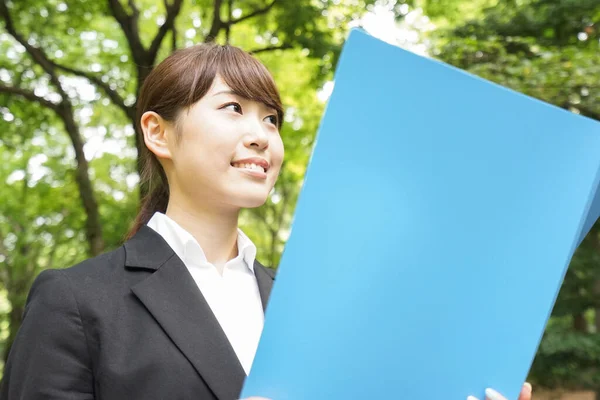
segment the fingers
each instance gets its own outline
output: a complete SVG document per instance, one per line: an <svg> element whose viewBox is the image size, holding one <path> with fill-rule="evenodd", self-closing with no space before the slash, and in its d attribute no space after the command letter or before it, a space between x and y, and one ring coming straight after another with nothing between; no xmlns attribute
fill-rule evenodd
<svg viewBox="0 0 600 400"><path fill-rule="evenodd" d="M496 391L490 388L489 388L485 390L486 398L488 400L506 400L506 398Z"/></svg>
<svg viewBox="0 0 600 400"><path fill-rule="evenodd" d="M518 400L531 400L532 396L532 387L530 383L526 382L523 386Z"/></svg>
<svg viewBox="0 0 600 400"><path fill-rule="evenodd" d="M532 400L532 387L530 383L526 382L523 386L519 396L519 400ZM506 398L493 389L489 388L485 390L486 400L506 400ZM466 400L478 400L475 396L468 396Z"/></svg>
<svg viewBox="0 0 600 400"><path fill-rule="evenodd" d="M505 400L507 399L496 391L490 388L489 388L485 390L486 400ZM478 400L475 396L469 396L468 395L467 400Z"/></svg>

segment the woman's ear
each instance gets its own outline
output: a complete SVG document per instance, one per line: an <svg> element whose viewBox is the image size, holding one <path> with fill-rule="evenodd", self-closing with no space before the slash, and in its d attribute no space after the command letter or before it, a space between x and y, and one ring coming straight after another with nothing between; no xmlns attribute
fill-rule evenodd
<svg viewBox="0 0 600 400"><path fill-rule="evenodd" d="M171 153L168 145L169 140L173 139L170 134L171 133L170 124L159 115L151 110L143 114L141 118L140 123L146 147L160 159L171 159Z"/></svg>

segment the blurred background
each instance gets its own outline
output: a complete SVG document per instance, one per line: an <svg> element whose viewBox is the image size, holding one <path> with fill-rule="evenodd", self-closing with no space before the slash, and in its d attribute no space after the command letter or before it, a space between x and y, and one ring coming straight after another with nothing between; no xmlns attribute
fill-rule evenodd
<svg viewBox="0 0 600 400"><path fill-rule="evenodd" d="M320 119L333 85L333 74L340 49L350 27L361 27L377 37L427 57L435 58L518 91L600 121L600 0L9 0L0 1L0 371L19 324L30 285L41 269L66 267L120 245L135 214L144 188L139 188L136 134L134 128L136 96L147 73L173 50L207 41L228 42L252 52L268 66L278 83L286 109L283 137L287 156L281 176L266 205L243 213L242 227L258 246L260 262L276 268L288 235L294 208ZM593 399L600 386L600 224L596 225L575 254L529 376L537 389L546 392L545 397ZM381 112L397 112L400 121L402 110L395 110L393 104L383 104Z"/></svg>

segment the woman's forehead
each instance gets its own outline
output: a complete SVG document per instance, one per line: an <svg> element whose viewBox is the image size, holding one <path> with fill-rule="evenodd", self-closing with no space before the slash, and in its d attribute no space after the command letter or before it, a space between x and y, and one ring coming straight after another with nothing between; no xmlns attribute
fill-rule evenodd
<svg viewBox="0 0 600 400"><path fill-rule="evenodd" d="M233 92L232 88L223 80L221 76L217 74L214 79L210 89L209 88L209 93L215 93L225 91Z"/></svg>
<svg viewBox="0 0 600 400"><path fill-rule="evenodd" d="M216 75L211 87L207 93L207 97L214 97L226 94L237 96L244 99L248 101L257 103L266 108L271 109L275 109L274 107L264 102L253 99L248 98L242 94L232 88L218 75Z"/></svg>

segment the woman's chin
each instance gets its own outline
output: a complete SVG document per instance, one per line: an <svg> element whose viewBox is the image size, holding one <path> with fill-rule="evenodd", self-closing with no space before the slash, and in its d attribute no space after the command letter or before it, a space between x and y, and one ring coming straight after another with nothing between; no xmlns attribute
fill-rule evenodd
<svg viewBox="0 0 600 400"><path fill-rule="evenodd" d="M250 196L238 197L234 203L240 208L256 208L264 205L266 201L268 196L262 195L258 196Z"/></svg>

